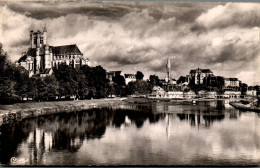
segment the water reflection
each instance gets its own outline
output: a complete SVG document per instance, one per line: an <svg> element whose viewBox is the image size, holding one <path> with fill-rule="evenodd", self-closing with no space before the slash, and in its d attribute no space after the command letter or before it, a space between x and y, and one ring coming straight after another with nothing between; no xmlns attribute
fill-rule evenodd
<svg viewBox="0 0 260 168"><path fill-rule="evenodd" d="M0 157L1 164L14 165L72 165L105 164L155 164L198 165L202 159L202 154L204 157L215 157L214 150L217 149L217 154L221 153L220 148L228 144L232 149L236 141L237 136L232 140L226 137L231 134L233 127L227 128L223 131L218 127L213 129L214 123L222 123L225 125L230 125L239 124L239 119L243 116L241 112L229 106L225 101L209 101L205 102L199 102L195 105L189 104L184 105L174 102L157 102L149 104L124 104L118 109L108 108L96 109L72 113L66 113L44 116L6 125L1 126L1 132L0 136L1 140L0 150L5 154ZM206 141L202 137L206 138L213 133L216 134L223 134L224 142L213 144L217 147L207 146L207 149L201 146L201 150L195 155L189 156L191 151L182 145L200 146L201 141ZM259 122L259 115L255 113L246 113L243 120L242 125L246 122ZM171 152L166 149L173 148L189 158L189 162L180 158ZM250 126L248 130L249 137L253 133L258 138L259 134L254 133L255 129ZM144 160L140 160L132 155L138 148L140 158L144 157ZM146 152L148 148L160 148L160 153L150 151ZM117 156L114 152L112 157L110 153L117 149L122 156ZM107 152L97 154L98 158L93 158L98 150ZM257 138L255 143L258 148L254 150L259 150L259 142ZM128 147L131 152L127 151L125 155L123 148ZM9 162L12 157L18 158L15 162ZM211 160L209 165L218 163ZM188 133L188 137L182 137L184 133ZM163 133L168 143L163 141ZM202 129L210 130L207 134ZM169 147L170 143L174 139L174 143ZM245 140L243 140L243 145L247 145ZM255 159L259 163L259 157ZM156 159L150 156L157 156ZM103 155L103 160L99 162ZM162 162L166 158L170 159ZM236 131L240 134L239 130L233 130ZM133 140L135 145L131 144ZM127 136L128 139L122 138ZM242 128L242 132L246 129ZM137 143L141 143L140 147ZM159 142L160 146L156 146ZM95 151L94 146L97 145ZM107 146L111 146L109 150ZM196 131L192 128L197 128ZM139 149L142 148L142 153ZM133 160L128 162L128 159ZM190 126L188 129L187 124ZM239 148L239 146L234 147Z"/></svg>

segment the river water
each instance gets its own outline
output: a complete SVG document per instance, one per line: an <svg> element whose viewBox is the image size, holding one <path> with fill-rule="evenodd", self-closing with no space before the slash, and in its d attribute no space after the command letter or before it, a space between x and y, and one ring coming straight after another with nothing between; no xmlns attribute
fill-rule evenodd
<svg viewBox="0 0 260 168"><path fill-rule="evenodd" d="M25 120L1 126L1 141L0 145L1 153L0 161L1 165L103 165L213 165L217 166L238 165L245 166L260 165L260 113L240 111L230 106L227 101L206 101L204 102L198 102L194 105L189 103L163 102L156 102L148 104L124 104L119 107L96 109L85 111L44 116Z"/></svg>

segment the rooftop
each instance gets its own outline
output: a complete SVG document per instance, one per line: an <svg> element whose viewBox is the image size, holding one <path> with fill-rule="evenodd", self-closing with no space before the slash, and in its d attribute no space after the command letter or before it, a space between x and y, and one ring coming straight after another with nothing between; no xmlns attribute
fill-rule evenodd
<svg viewBox="0 0 260 168"><path fill-rule="evenodd" d="M76 44L72 44L72 45L55 46L50 46L50 50L52 50L52 53L55 55L65 55L63 54L72 55L83 55L80 51ZM29 48L26 54L21 57L18 61L19 62L23 61L28 57L26 56L30 56L35 57L36 55L36 48ZM44 49L44 45L41 49L42 50Z"/></svg>
<svg viewBox="0 0 260 168"><path fill-rule="evenodd" d="M206 73L214 73L209 69L201 69L200 68L196 69L190 70L190 73L199 73L197 72Z"/></svg>

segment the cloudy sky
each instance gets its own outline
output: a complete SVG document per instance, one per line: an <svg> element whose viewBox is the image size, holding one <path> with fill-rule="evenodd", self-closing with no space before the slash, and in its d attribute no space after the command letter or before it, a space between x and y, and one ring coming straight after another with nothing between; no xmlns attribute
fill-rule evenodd
<svg viewBox="0 0 260 168"><path fill-rule="evenodd" d="M221 75L227 77L237 77L242 81L251 85L260 84L260 69L259 65L260 61L260 52L259 48L260 44L259 36L260 16L260 3L205 3L194 2L192 3L156 2L39 2L0 2L0 42L2 42L12 61L18 60L23 51L26 51L29 46L29 32L31 29L36 30L40 30L46 25L48 33L48 45L56 45L77 44L85 58L89 58L94 66L99 65L103 66L106 70L121 70L125 73L134 73L138 70L144 72L146 79L150 74L155 74L162 78L165 76L165 67L167 58L170 57L172 66L172 76L177 79L182 75L187 75L191 69L199 68L209 68L213 71L215 75Z"/></svg>

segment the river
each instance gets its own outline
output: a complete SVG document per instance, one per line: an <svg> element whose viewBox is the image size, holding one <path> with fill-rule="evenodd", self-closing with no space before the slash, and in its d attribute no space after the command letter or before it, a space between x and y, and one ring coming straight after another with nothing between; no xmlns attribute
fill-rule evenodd
<svg viewBox="0 0 260 168"><path fill-rule="evenodd" d="M78 112L56 114L23 120L18 122L2 125L0 129L1 144L0 145L1 153L0 162L2 166L29 165L56 165L71 166L76 165L80 166L85 165L181 165L191 166L198 165L204 166L206 165L219 166L245 166L260 165L260 113L240 111L230 106L228 100L213 101L197 102L197 104L169 102L156 102L144 104L123 104L118 107L108 108L97 108L90 110Z"/></svg>

